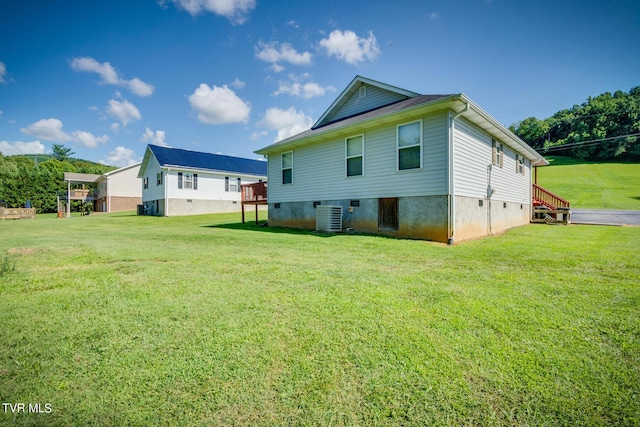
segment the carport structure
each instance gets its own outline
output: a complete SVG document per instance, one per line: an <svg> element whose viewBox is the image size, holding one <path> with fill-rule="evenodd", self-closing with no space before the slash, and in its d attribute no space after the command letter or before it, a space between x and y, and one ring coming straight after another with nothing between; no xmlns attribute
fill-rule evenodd
<svg viewBox="0 0 640 427"><path fill-rule="evenodd" d="M67 184L66 203L66 217L70 218L70 200L81 200L83 203L95 200L92 190L85 189L85 184L94 184L102 176L95 174L88 174L65 172L64 175L64 179ZM82 189L71 189L71 184L82 184Z"/></svg>

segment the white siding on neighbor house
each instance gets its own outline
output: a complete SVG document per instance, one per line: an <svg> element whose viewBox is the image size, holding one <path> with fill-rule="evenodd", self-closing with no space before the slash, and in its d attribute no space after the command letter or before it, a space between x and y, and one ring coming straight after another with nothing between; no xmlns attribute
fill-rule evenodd
<svg viewBox="0 0 640 427"><path fill-rule="evenodd" d="M516 153L504 144L503 147L504 160L502 169L496 165L492 165L492 137L463 119L455 119L454 130L454 186L456 195L482 199L487 197L487 187L489 183L489 173L488 166L491 165L491 186L495 191L491 199L501 201L527 204L531 203L531 162L526 159L524 175L517 173L516 168Z"/></svg>
<svg viewBox="0 0 640 427"><path fill-rule="evenodd" d="M407 96L373 86L365 85L366 89L366 96L362 98L359 97L359 89L335 112L324 120L325 123L343 118L374 109L381 106L390 104L407 98Z"/></svg>
<svg viewBox="0 0 640 427"><path fill-rule="evenodd" d="M281 153L270 154L268 158L269 164L269 193L268 198L270 203L299 201L358 198L398 197L442 195L447 193L447 174L448 138L447 113L442 112L423 117L423 168L403 171L397 169L397 144L396 139L397 125L408 122L404 121L372 129L364 132L364 176L346 177L345 138L362 134L362 131L355 131L351 134L293 150L293 184L282 184L281 172Z"/></svg>
<svg viewBox="0 0 640 427"><path fill-rule="evenodd" d="M258 182L259 178L247 175L215 173L201 171L174 169L173 168L166 174L165 185L168 185L167 190L167 197L170 199L212 200L241 201L241 194L238 190L234 191L225 191L225 177L229 176L230 184L237 184L237 178L241 178L241 184L246 184ZM197 174L197 189L184 188L184 174ZM183 172L183 189L178 189L178 173Z"/></svg>
<svg viewBox="0 0 640 427"><path fill-rule="evenodd" d="M111 196L126 197L141 197L142 179L137 178L140 168L140 164L135 167L132 167L118 171L109 175L105 180L108 180L109 194Z"/></svg>
<svg viewBox="0 0 640 427"><path fill-rule="evenodd" d="M142 202L164 199L165 196L164 191L164 185L158 186L157 183L157 173L161 172L159 163L153 155L151 155L145 170L144 176L140 181L140 185L142 189ZM148 178L148 189L144 189L144 177ZM163 178L163 185L164 183L164 176Z"/></svg>

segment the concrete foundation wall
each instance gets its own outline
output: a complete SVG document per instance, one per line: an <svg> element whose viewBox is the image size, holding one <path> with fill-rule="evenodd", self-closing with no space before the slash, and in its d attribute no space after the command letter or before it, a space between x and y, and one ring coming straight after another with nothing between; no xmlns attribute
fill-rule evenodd
<svg viewBox="0 0 640 427"><path fill-rule="evenodd" d="M457 196L455 199L456 207L455 241L458 242L464 240L488 235L492 233L496 234L504 231L510 228L530 223L531 213L531 205L509 202Z"/></svg>
<svg viewBox="0 0 640 427"><path fill-rule="evenodd" d="M316 210L313 202L319 202L323 205L330 205L343 206L343 229L352 228L357 232L380 234L398 237L430 240L444 242L448 240L447 225L447 196L423 196L419 197L398 197L398 231L380 231L378 225L379 198L357 199L360 205L353 207L353 212L348 212L352 200L324 200L297 202L284 202L276 204L269 203L269 225L314 230L316 223Z"/></svg>
<svg viewBox="0 0 640 427"><path fill-rule="evenodd" d="M241 202L222 200L209 200L187 199L169 199L168 216L178 216L214 213L241 212Z"/></svg>

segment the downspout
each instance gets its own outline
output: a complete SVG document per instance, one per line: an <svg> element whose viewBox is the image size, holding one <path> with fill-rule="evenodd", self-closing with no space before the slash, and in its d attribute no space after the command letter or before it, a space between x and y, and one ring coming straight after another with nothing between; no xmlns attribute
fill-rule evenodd
<svg viewBox="0 0 640 427"><path fill-rule="evenodd" d="M470 108L470 103L467 101L464 109L450 118L450 130L449 153L449 181L448 185L449 209L449 229L448 244L454 244L455 238L455 221L456 217L455 202L455 177L454 158L455 152L454 148L455 130L455 120L467 112Z"/></svg>
<svg viewBox="0 0 640 427"><path fill-rule="evenodd" d="M164 216L166 217L170 216L168 214L168 180L170 169L170 167L168 167L165 176L163 180L164 190L164 200L165 204L164 209Z"/></svg>

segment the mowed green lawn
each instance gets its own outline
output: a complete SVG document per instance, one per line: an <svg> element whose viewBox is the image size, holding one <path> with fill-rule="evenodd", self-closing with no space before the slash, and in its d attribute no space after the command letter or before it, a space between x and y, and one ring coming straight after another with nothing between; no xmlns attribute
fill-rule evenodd
<svg viewBox="0 0 640 427"><path fill-rule="evenodd" d="M5 258L16 269L0 278L0 400L4 403L40 404L41 413L13 412L6 405L0 409L0 426L143 426L402 425L406 426L515 425L530 426L640 425L640 227L554 226L529 224L501 235L448 246L442 244L359 235L326 235L237 224L240 214L166 218L102 215L64 219L41 216L34 220L0 222L0 267Z"/></svg>
<svg viewBox="0 0 640 427"><path fill-rule="evenodd" d="M567 157L553 157L549 156L550 166L538 167L538 184L570 201L571 207L587 209L609 209L640 210L640 163L594 163L581 161Z"/></svg>

